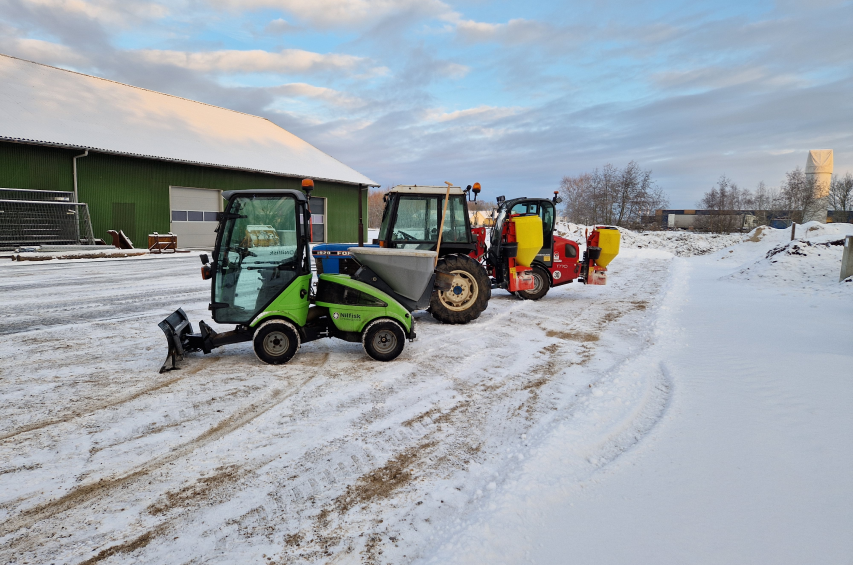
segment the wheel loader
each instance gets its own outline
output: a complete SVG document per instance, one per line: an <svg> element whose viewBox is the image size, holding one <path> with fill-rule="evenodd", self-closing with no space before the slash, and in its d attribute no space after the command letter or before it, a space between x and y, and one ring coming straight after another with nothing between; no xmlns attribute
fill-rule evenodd
<svg viewBox="0 0 853 565"><path fill-rule="evenodd" d="M435 289L427 306L432 316L442 323L467 323L477 318L486 308L493 289L504 289L523 299L537 300L545 296L550 288L578 280L586 284L606 284L606 267L619 252L620 235L616 227L596 226L586 237L587 250L581 255L578 243L554 234L558 197L556 191L552 199L530 198L505 199L501 195L491 229L469 226L468 199L476 199L481 190L478 182L465 188L407 185L394 186L387 194L378 238L373 241L373 246L390 249L411 249L436 251L440 257L436 270L454 276L448 290ZM349 246L341 244L315 245L312 252L319 273L355 272L360 266L349 254ZM443 216L444 221L440 246L438 236ZM444 202L448 196L445 214Z"/></svg>
<svg viewBox="0 0 853 565"><path fill-rule="evenodd" d="M246 190L223 192L227 205L219 217L215 247L211 258L202 255L202 278L211 282L211 316L218 324L234 324L234 330L218 333L202 320L196 333L183 309L178 309L159 324L168 341L168 354L160 372L175 369L185 353L195 351L207 353L224 345L251 341L255 353L261 361L272 364L286 363L296 354L301 344L322 338L336 338L351 342L361 342L368 356L380 361L392 360L402 352L406 341L416 339L413 311L427 308L435 287L448 289L451 277L435 271L436 252L427 250L354 247L348 251L360 267L351 274L319 274L316 293L312 293L312 276L309 249L311 222L309 197L314 182L309 179L302 182L305 193L295 190Z"/></svg>

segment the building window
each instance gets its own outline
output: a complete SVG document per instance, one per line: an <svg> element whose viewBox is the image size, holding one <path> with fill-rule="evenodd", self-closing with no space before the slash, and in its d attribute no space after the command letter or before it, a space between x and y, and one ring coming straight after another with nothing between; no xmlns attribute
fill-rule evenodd
<svg viewBox="0 0 853 565"><path fill-rule="evenodd" d="M171 220L174 222L217 222L217 212L201 211L186 211L172 210L171 215Z"/></svg>
<svg viewBox="0 0 853 565"><path fill-rule="evenodd" d="M316 197L311 197L310 201L312 232L312 242L325 242L326 240L325 228L326 224L325 220L326 212L326 198Z"/></svg>

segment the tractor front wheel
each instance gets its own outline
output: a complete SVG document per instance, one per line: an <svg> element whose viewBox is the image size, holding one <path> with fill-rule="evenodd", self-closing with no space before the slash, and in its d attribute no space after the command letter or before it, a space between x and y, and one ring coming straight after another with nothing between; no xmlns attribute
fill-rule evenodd
<svg viewBox="0 0 853 565"><path fill-rule="evenodd" d="M405 345L405 334L401 326L395 321L388 319L381 319L372 322L363 330L362 339L363 346L367 354L372 358L378 361L390 361L398 357L403 350Z"/></svg>
<svg viewBox="0 0 853 565"><path fill-rule="evenodd" d="M437 270L452 274L454 278L450 290L446 291L436 290L432 293L430 304L430 313L439 322L451 324L465 324L477 318L487 307L491 287L489 279L481 265L472 258L462 255L449 255L438 261Z"/></svg>
<svg viewBox="0 0 853 565"><path fill-rule="evenodd" d="M255 332L253 339L253 348L258 358L262 361L269 364L282 364L288 362L296 353L300 346L300 338L298 332L293 324L282 320L271 320L260 325Z"/></svg>
<svg viewBox="0 0 853 565"><path fill-rule="evenodd" d="M544 297L547 293L551 285L551 280L546 270L538 266L533 267L534 289L527 291L517 291L517 296L523 299L530 300L538 300Z"/></svg>

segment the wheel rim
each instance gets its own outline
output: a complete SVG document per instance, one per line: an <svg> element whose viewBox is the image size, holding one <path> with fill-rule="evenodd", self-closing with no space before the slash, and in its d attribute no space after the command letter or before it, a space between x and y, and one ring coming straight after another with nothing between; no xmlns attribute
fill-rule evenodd
<svg viewBox="0 0 853 565"><path fill-rule="evenodd" d="M381 354L387 354L392 352L397 346L397 337L392 330L379 330L374 336L372 343L375 350Z"/></svg>
<svg viewBox="0 0 853 565"><path fill-rule="evenodd" d="M289 347L289 338L283 331L272 331L263 338L263 348L266 354L276 357L284 354Z"/></svg>
<svg viewBox="0 0 853 565"><path fill-rule="evenodd" d="M535 270L533 274L534 282L534 287L530 293L533 294L537 294L542 290L544 282L542 277L540 273Z"/></svg>
<svg viewBox="0 0 853 565"><path fill-rule="evenodd" d="M472 275L466 271L463 270L451 271L454 277L450 291L439 292L439 298L442 304L448 309L454 311L463 311L469 308L477 299L479 292L478 284Z"/></svg>

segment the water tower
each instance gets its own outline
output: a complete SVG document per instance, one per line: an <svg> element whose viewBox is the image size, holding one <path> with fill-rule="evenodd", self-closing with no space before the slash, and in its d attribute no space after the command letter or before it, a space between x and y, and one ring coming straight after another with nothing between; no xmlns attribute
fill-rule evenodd
<svg viewBox="0 0 853 565"><path fill-rule="evenodd" d="M826 223L827 219L827 200L829 193L833 168L833 150L829 149L822 149L818 150L810 150L807 160L805 171L808 179L814 181L814 191L815 203L811 210L806 211L804 221L810 221L812 220Z"/></svg>

